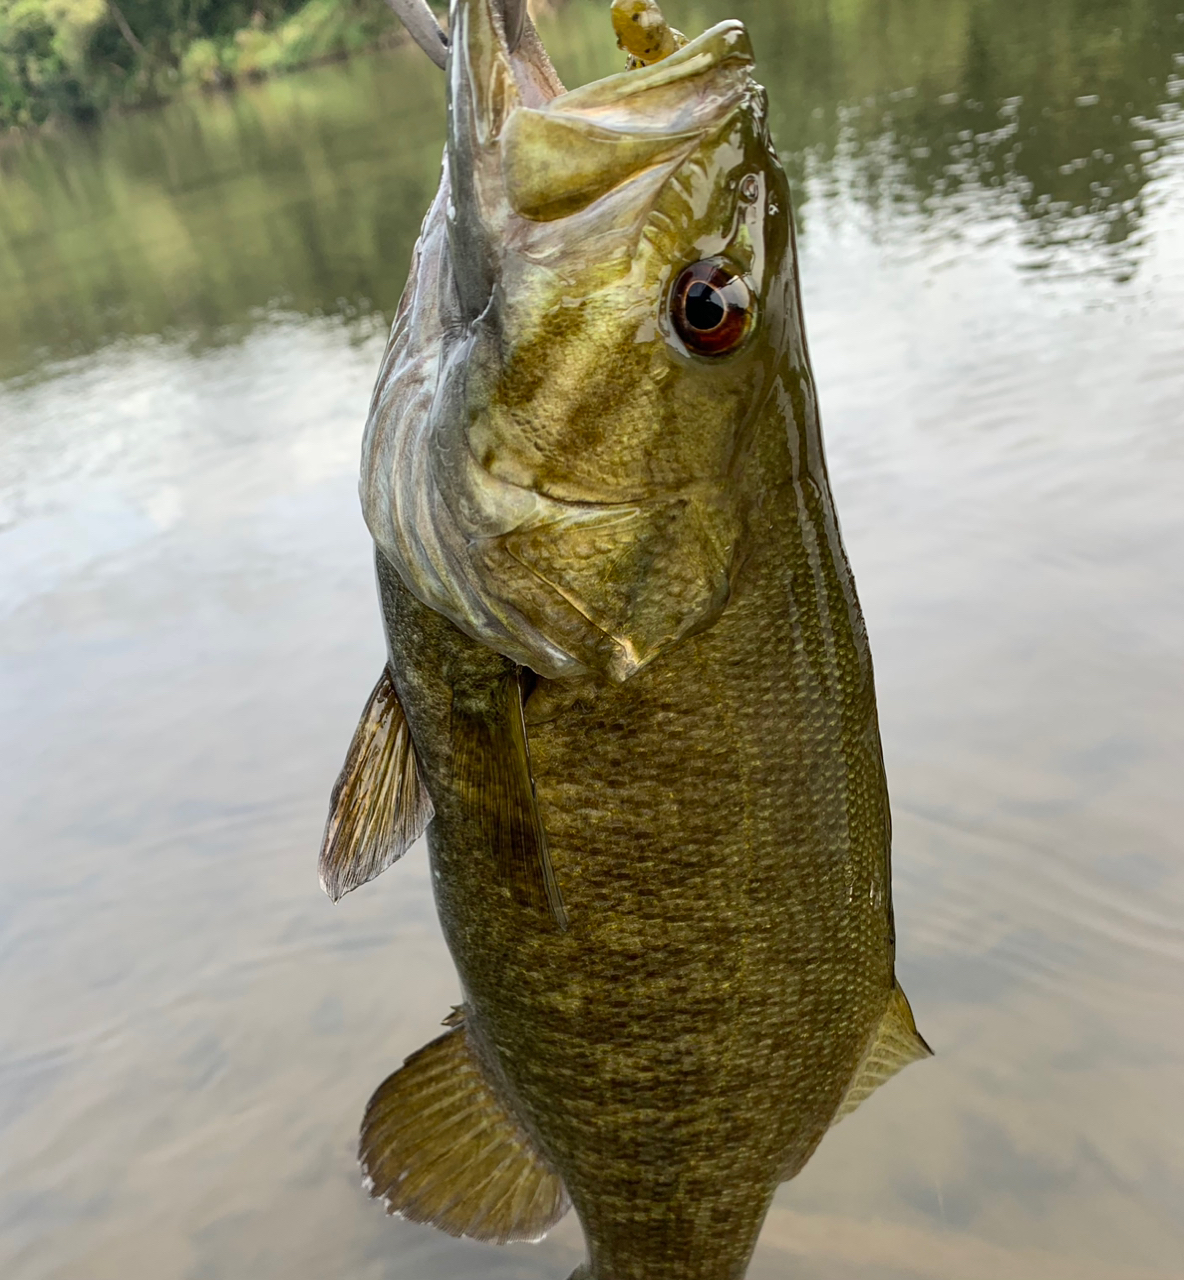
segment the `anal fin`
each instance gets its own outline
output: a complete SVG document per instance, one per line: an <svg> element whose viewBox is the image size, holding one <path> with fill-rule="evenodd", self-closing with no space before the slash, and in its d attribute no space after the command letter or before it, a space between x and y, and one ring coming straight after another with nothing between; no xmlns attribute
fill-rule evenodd
<svg viewBox="0 0 1184 1280"><path fill-rule="evenodd" d="M457 1025L413 1055L381 1085L369 1102L362 1125L359 1155L371 1196L382 1199L388 1212L437 1227L448 1233L494 1243L541 1239L571 1206L562 1182L488 1083L471 1050L462 1018Z"/></svg>
<svg viewBox="0 0 1184 1280"><path fill-rule="evenodd" d="M320 884L333 901L385 871L421 835L434 815L432 802L421 779L409 729L387 667L372 692L351 741L346 760L332 792L319 862Z"/></svg>
<svg viewBox="0 0 1184 1280"><path fill-rule="evenodd" d="M873 1091L911 1063L933 1055L932 1050L917 1030L909 1003L898 983L894 983L887 1009L847 1091L831 1122L832 1126L856 1109Z"/></svg>
<svg viewBox="0 0 1184 1280"><path fill-rule="evenodd" d="M561 932L567 928L567 916L537 805L530 758L521 670L498 683L483 714L453 711L454 777L469 810L479 815L499 876L519 905L551 915Z"/></svg>

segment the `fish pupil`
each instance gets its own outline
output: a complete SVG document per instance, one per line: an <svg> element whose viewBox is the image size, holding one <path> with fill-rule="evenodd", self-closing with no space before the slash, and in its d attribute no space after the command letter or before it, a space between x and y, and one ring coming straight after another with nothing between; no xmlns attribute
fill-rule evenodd
<svg viewBox="0 0 1184 1280"><path fill-rule="evenodd" d="M685 306L685 314L687 322L691 327L702 332L708 332L717 328L723 321L727 311L725 302L719 291L706 281L694 281L687 290Z"/></svg>
<svg viewBox="0 0 1184 1280"><path fill-rule="evenodd" d="M683 269L675 281L670 294L670 321L686 352L703 357L727 356L738 349L752 329L755 315L755 302L752 291L742 276L725 258L709 258L692 264Z"/></svg>

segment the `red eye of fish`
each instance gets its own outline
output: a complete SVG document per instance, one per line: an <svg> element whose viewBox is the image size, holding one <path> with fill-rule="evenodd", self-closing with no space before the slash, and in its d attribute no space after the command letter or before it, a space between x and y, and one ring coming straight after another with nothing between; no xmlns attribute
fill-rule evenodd
<svg viewBox="0 0 1184 1280"><path fill-rule="evenodd" d="M741 277L719 259L708 259L693 264L682 271L675 282L671 295L671 319L680 338L691 352L705 356L724 356L737 349L749 332L755 307L750 289Z"/></svg>

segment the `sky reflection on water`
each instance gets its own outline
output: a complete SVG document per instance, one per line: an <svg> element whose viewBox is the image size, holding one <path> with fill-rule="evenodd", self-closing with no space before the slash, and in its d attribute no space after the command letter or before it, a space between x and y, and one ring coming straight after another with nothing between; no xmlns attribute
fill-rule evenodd
<svg viewBox="0 0 1184 1280"><path fill-rule="evenodd" d="M275 1278L563 1280L582 1251L571 1219L541 1247L481 1248L381 1216L359 1192L351 1148L364 1098L390 1068L429 1037L456 995L420 852L334 909L317 890L314 863L329 787L383 655L367 546L354 489L362 419L410 244L436 175L442 120L436 73L402 51L0 152L0 662L0 831L0 1274L17 1280ZM830 1135L803 1175L780 1192L750 1275L818 1280L1170 1280L1184 1256L1184 878L1179 833L1184 827L1184 436L1184 167L1178 145L1182 27L1161 4L802 4L790 11L739 0L730 11L750 19L777 131L799 185L805 307L839 509L873 640L893 807L900 975L938 1057L902 1076ZM616 58L601 9L572 3L549 22L571 82L611 70ZM726 11L692 4L671 12L690 31Z"/></svg>

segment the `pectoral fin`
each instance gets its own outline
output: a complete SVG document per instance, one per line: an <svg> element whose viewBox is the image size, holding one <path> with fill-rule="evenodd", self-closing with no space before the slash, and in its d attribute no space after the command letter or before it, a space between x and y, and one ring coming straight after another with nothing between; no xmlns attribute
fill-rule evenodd
<svg viewBox="0 0 1184 1280"><path fill-rule="evenodd" d="M865 1055L831 1123L835 1124L853 1111L878 1087L911 1063L932 1055L932 1050L918 1032L908 1000L898 984L894 984L888 1007Z"/></svg>
<svg viewBox="0 0 1184 1280"><path fill-rule="evenodd" d="M409 729L388 671L385 667L356 728L344 765L334 787L319 862L320 884L333 901L373 878L395 862L423 832L434 814L432 803L420 776Z"/></svg>
<svg viewBox="0 0 1184 1280"><path fill-rule="evenodd" d="M370 1194L384 1201L388 1211L418 1222L429 1223L453 1235L496 1243L541 1239L570 1205L562 1182L491 1087L471 1050L463 1022L413 1055L379 1087L368 1104L362 1126L359 1155Z"/></svg>
<svg viewBox="0 0 1184 1280"><path fill-rule="evenodd" d="M550 913L561 931L567 928L567 917L547 845L545 832L538 810L530 762L528 739L523 709L523 693L520 672L501 683L486 714L454 713L454 778L468 808L478 815L500 876L515 901L529 909Z"/></svg>

